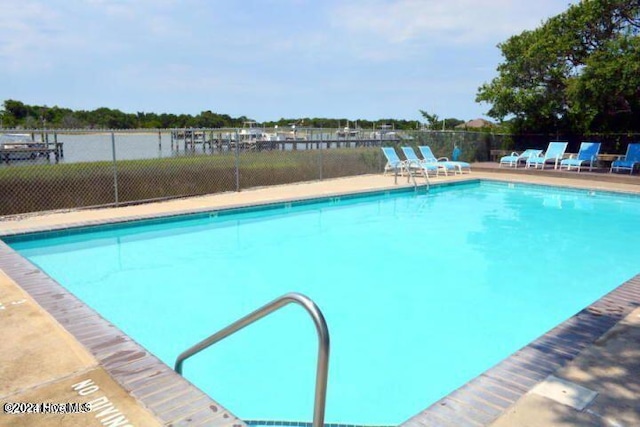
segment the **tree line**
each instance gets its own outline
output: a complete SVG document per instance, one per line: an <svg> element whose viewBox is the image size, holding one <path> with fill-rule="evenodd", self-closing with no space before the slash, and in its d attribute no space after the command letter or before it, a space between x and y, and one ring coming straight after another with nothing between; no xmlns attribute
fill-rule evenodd
<svg viewBox="0 0 640 427"><path fill-rule="evenodd" d="M89 111L82 110L76 111L68 108L28 105L16 100L6 100L0 113L1 127L8 128L42 129L132 129L181 128L239 128L252 119L245 116L235 117L210 111L204 111L196 115L163 113L162 114L142 112L128 113L104 107ZM383 125L400 130L414 130L423 126L418 120L382 119L376 121L323 118L282 118L278 120L260 123L260 125L267 127L288 127L292 125L299 127L328 128L358 127L365 129L376 129ZM449 118L446 124L448 129L464 121Z"/></svg>
<svg viewBox="0 0 640 427"><path fill-rule="evenodd" d="M133 113L126 113L119 110L103 107L88 111L84 110L75 111L71 109L55 106L46 106L28 105L16 100L5 100L0 115L3 128L14 128L37 129L45 128L72 129L116 129L204 127L209 128L242 126L247 117L234 118L224 114L219 114L208 111L202 112L196 116L185 114L161 114L141 112Z"/></svg>

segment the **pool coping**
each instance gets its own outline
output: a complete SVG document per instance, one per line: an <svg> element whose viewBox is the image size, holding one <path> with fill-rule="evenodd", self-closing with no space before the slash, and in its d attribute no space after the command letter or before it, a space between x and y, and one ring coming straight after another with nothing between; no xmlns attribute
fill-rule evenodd
<svg viewBox="0 0 640 427"><path fill-rule="evenodd" d="M64 236L74 233L79 229L84 229L77 232L82 232L87 229L106 227L122 227L129 223L152 222L181 221L188 217L195 219L204 216L225 214L232 214L294 206L321 203L329 201L348 200L385 195L409 193L426 189L426 184L419 184L415 186L396 186L371 190L346 192L317 196L307 196L292 198L284 198L254 203L242 203L230 204L223 207L208 207L149 214L133 215L112 219L91 220L48 227L36 227L25 229L4 231L0 230L0 239L11 238L22 235L54 233ZM471 178L463 180L450 182L441 182L429 184L431 188L438 188L454 186L472 185L481 182L480 178Z"/></svg>
<svg viewBox="0 0 640 427"><path fill-rule="evenodd" d="M133 221L156 220L240 209L261 209L293 203L310 203L329 201L334 197L347 198L413 191L413 186L396 187L309 197L286 198L262 203L243 203L217 208L208 207L167 213L136 215L110 220L96 220L50 227L38 227L0 233L0 269L26 291L70 333L95 356L101 366L128 392L165 424L240 426L245 424L192 384L174 371L43 272L4 243L3 238L45 232L59 232L63 234L69 229L106 226L117 226ZM402 424L406 426L443 425L447 424L480 426L489 424L538 383L571 360L640 304L640 275L637 275L557 326ZM463 181L432 184L432 187L449 186L485 181L511 182L500 178L474 178ZM168 395L174 396L184 402L180 409L166 407ZM632 192L599 189L598 192L628 194ZM589 191L583 188L560 186L556 187ZM158 399L157 390L162 389L162 399ZM529 184L547 186L552 184Z"/></svg>

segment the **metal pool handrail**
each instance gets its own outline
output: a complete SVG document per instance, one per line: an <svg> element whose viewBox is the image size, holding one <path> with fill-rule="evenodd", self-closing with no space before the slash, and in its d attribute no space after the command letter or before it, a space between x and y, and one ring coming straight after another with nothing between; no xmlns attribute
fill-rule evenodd
<svg viewBox="0 0 640 427"><path fill-rule="evenodd" d="M183 352L177 357L174 370L181 375L183 362L190 357L273 312L291 303L296 303L302 306L309 314L314 322L318 335L318 351L314 405L313 427L322 427L324 423L330 343L329 334L326 322L322 313L316 304L306 296L299 293L292 292L279 297L200 342Z"/></svg>
<svg viewBox="0 0 640 427"><path fill-rule="evenodd" d="M406 160L407 178L407 182L409 183L411 178L413 180L414 188L417 191L417 182L414 174L411 169L411 165L415 164L420 168L420 164L414 160ZM425 178L427 191L429 191L430 187L430 181L426 169L423 173ZM398 172L398 168L395 168L394 183L397 184Z"/></svg>

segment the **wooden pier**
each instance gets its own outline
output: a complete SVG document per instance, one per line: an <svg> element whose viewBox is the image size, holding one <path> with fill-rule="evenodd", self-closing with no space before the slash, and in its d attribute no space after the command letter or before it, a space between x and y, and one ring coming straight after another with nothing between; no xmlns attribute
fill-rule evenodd
<svg viewBox="0 0 640 427"><path fill-rule="evenodd" d="M280 139L271 139L249 138L245 135L235 132L218 132L211 130L197 130L184 129L171 131L171 150L195 151L198 147L202 147L202 151L233 151L237 149L241 151L248 151L297 150L302 149L307 150L318 149L341 148L374 147L389 143L398 143L402 139L394 138L381 139L369 138L335 138L325 139L316 134L311 137L304 137Z"/></svg>
<svg viewBox="0 0 640 427"><path fill-rule="evenodd" d="M14 161L29 160L35 160L39 158L46 157L48 161L50 161L52 154L56 163L60 160L59 159L64 157L63 144L62 142L56 142L52 144L48 143L39 144L35 144L26 147L22 146L18 146L12 147L8 144L3 145L3 148L0 148L0 161L7 163Z"/></svg>
<svg viewBox="0 0 640 427"><path fill-rule="evenodd" d="M331 149L340 148L376 147L389 143L397 143L397 140L363 139L355 140L333 139L314 140L310 141L306 140L264 141L238 141L228 138L216 138L189 144L184 146L184 150L195 150L196 146L201 145L204 152L208 150L217 151L234 151L237 145L238 151L270 151L277 150L281 151L294 150ZM175 149L179 149L178 144Z"/></svg>

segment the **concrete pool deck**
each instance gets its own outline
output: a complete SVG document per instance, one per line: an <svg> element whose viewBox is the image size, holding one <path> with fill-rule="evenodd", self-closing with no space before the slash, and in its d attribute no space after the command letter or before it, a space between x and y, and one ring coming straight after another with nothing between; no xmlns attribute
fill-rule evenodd
<svg viewBox="0 0 640 427"><path fill-rule="evenodd" d="M122 419L133 425L244 425L220 406L205 413L196 407L207 399L186 386L177 388L164 370L151 373L164 379L163 387L139 393L130 391L151 372L140 368L145 362L141 359L123 362L128 369L128 379L122 380L104 360L119 353L104 354L101 340L92 338L73 317L67 322L42 307L55 302L55 294L44 297L40 293L24 290L30 271L17 278L11 267L12 259L0 264L0 335L3 343L0 347L0 400L4 404L10 402L93 402L98 411L81 414L31 414L13 415L1 412L0 425L104 425ZM579 351L542 381L536 381L520 395L505 396L509 390L489 387L493 392L480 398L481 402L459 400L454 396L439 403L448 405L446 411L412 418L405 425L449 425L542 426L601 425L621 426L640 425L640 310L614 311L592 315L611 316L613 328L604 330ZM24 216L0 221L0 235L56 229L77 225L97 224L115 220L126 220L245 205L395 188L408 185L405 178L399 178L397 187L392 176L369 175L280 186L132 206ZM558 173L554 171L523 172L495 168L495 164L477 164L472 174L434 179L433 182L449 182L473 179L494 179L582 188L640 193L639 176L611 175L594 174ZM456 404L469 406L481 415L474 419L450 413ZM193 406L192 413L178 410L180 406ZM514 371L515 378L527 376ZM76 318L88 319L88 315L82 314ZM640 293L634 297L640 303Z"/></svg>

